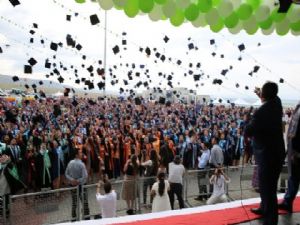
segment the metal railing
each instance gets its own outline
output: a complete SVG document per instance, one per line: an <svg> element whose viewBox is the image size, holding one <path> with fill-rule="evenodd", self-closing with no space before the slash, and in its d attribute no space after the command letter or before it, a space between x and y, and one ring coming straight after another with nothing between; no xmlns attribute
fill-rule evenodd
<svg viewBox="0 0 300 225"><path fill-rule="evenodd" d="M9 197L8 211L6 210L5 197L0 197L0 224L9 225L34 225L49 224L73 221L77 221L87 219L95 219L100 218L100 208L99 204L96 200L96 184L75 187L17 195L13 195ZM206 204L205 198L201 201L195 197L201 196L205 197L210 194L212 190L209 184L209 178L214 170L188 170L183 181L183 197L186 207L193 207ZM228 197L232 200L245 199L260 196L252 189L251 182L254 166L248 166L244 168L238 167L230 167L224 168L225 173L231 178L231 182L226 187ZM134 211L137 213L146 213L151 212L150 193L150 185L155 181L155 177L140 177L133 182L133 187L136 191ZM122 189L126 180L111 181L112 187L117 192L117 215L126 215L127 206L126 201L122 199ZM285 167L282 171L281 178L284 182L279 182L281 186L289 176L287 176L287 170ZM174 207L177 208L177 202Z"/></svg>

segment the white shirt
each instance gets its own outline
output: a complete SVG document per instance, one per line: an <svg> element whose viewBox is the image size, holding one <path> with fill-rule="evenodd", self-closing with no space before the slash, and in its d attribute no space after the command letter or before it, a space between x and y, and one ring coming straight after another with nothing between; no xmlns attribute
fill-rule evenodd
<svg viewBox="0 0 300 225"><path fill-rule="evenodd" d="M100 206L102 217L103 218L109 218L116 217L116 213L117 195L116 193L113 189L112 192L108 193L109 194L102 195L99 193L96 194L96 198Z"/></svg>
<svg viewBox="0 0 300 225"><path fill-rule="evenodd" d="M174 162L170 162L172 163L169 163L169 176L168 181L171 183L178 183L182 184L183 177L185 170L184 166L181 164L175 164Z"/></svg>
<svg viewBox="0 0 300 225"><path fill-rule="evenodd" d="M203 169L206 168L210 158L210 151L211 150L207 149L203 151L201 156L199 157L198 158L198 167L199 169Z"/></svg>
<svg viewBox="0 0 300 225"><path fill-rule="evenodd" d="M218 177L215 175L213 175L210 180L210 183L213 184L213 191L212 195L215 196L220 196L224 194L225 194L225 183L229 183L230 181L229 177L227 181L226 181L223 175L221 175Z"/></svg>

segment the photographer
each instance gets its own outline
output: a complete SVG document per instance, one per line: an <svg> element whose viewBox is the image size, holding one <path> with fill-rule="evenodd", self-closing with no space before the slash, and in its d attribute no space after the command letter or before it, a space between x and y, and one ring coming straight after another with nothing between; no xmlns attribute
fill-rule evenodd
<svg viewBox="0 0 300 225"><path fill-rule="evenodd" d="M222 168L217 168L216 167L215 172L211 177L210 180L210 184L214 185L213 186L213 191L212 195L207 201L207 203L208 205L213 204L227 202L228 200L228 199L225 192L225 183L229 183L230 182L230 178L223 172Z"/></svg>

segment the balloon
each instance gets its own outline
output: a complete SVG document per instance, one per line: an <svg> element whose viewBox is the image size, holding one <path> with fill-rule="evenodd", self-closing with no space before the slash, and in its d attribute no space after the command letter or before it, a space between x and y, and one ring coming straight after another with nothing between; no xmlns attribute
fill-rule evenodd
<svg viewBox="0 0 300 225"><path fill-rule="evenodd" d="M85 3L85 0L74 0L78 3Z"/></svg>
<svg viewBox="0 0 300 225"><path fill-rule="evenodd" d="M218 9L219 15L224 18L228 17L233 11L233 5L231 1L227 0L223 0L220 4L217 9Z"/></svg>
<svg viewBox="0 0 300 225"><path fill-rule="evenodd" d="M288 12L287 17L291 23L294 23L298 21L299 19L300 21L300 5L298 5L292 4L292 5Z"/></svg>
<svg viewBox="0 0 300 225"><path fill-rule="evenodd" d="M161 5L167 2L167 0L155 0L156 3Z"/></svg>
<svg viewBox="0 0 300 225"><path fill-rule="evenodd" d="M290 26L291 30L297 32L299 32L300 30L300 21L299 21L295 23L291 23Z"/></svg>
<svg viewBox="0 0 300 225"><path fill-rule="evenodd" d="M268 18L268 19L259 23L259 27L264 30L266 30L270 28L272 26L273 22L271 17Z"/></svg>
<svg viewBox="0 0 300 225"><path fill-rule="evenodd" d="M128 17L132 18L136 16L138 14L139 10L139 1L137 0L127 0L127 2L124 8L125 13Z"/></svg>
<svg viewBox="0 0 300 225"><path fill-rule="evenodd" d="M212 5L214 6L218 6L221 2L223 0L212 0Z"/></svg>
<svg viewBox="0 0 300 225"><path fill-rule="evenodd" d="M174 1L172 0L168 0L166 4L162 6L162 10L164 14L167 18L170 18L175 15L176 11L176 5Z"/></svg>
<svg viewBox="0 0 300 225"><path fill-rule="evenodd" d="M269 34L273 33L275 27L274 24L269 28L267 29L263 29L261 30L264 35L271 35Z"/></svg>
<svg viewBox="0 0 300 225"><path fill-rule="evenodd" d="M190 4L190 0L177 0L177 6L181 9L186 9Z"/></svg>
<svg viewBox="0 0 300 225"><path fill-rule="evenodd" d="M207 14L206 12L205 18L208 25L213 25L217 24L217 23L219 19L218 11L214 8L212 8Z"/></svg>
<svg viewBox="0 0 300 225"><path fill-rule="evenodd" d="M112 0L98 0L98 2L101 8L105 10L108 10L112 8L114 4L113 4Z"/></svg>
<svg viewBox="0 0 300 225"><path fill-rule="evenodd" d="M198 17L195 21L192 21L193 26L198 27L205 27L207 24L205 18L205 14L201 13L200 13Z"/></svg>
<svg viewBox="0 0 300 225"><path fill-rule="evenodd" d="M258 31L258 26L256 21L255 16L251 16L248 20L243 21L243 26L246 32L251 35L255 33L256 33L257 29Z"/></svg>
<svg viewBox="0 0 300 225"><path fill-rule="evenodd" d="M253 11L252 7L250 5L246 4L241 4L238 10L237 9L237 14L239 18L239 19L243 20L247 20L251 15Z"/></svg>
<svg viewBox="0 0 300 225"><path fill-rule="evenodd" d="M184 13L179 9L177 9L175 14L170 18L171 24L175 26L180 26L184 21Z"/></svg>
<svg viewBox="0 0 300 225"><path fill-rule="evenodd" d="M257 9L255 13L256 21L259 22L265 21L269 16L270 14L270 10L269 6L265 5L260 6L258 9Z"/></svg>
<svg viewBox="0 0 300 225"><path fill-rule="evenodd" d="M289 28L289 23L290 23L288 19L286 17L284 20L278 23L276 23L276 33L281 36L285 35L289 32L290 26Z"/></svg>
<svg viewBox="0 0 300 225"><path fill-rule="evenodd" d="M286 13L280 13L276 12L279 10L276 8L272 11L271 16L273 21L275 22L279 22L283 20L286 16Z"/></svg>
<svg viewBox="0 0 300 225"><path fill-rule="evenodd" d="M300 31L295 31L291 30L291 33L296 36L299 36L300 35Z"/></svg>
<svg viewBox="0 0 300 225"><path fill-rule="evenodd" d="M126 4L127 0L113 0L115 6L123 8Z"/></svg>
<svg viewBox="0 0 300 225"><path fill-rule="evenodd" d="M238 15L237 17L237 13L233 12L231 15L226 18L225 17L224 23L227 28L233 28L238 24L239 20Z"/></svg>
<svg viewBox="0 0 300 225"><path fill-rule="evenodd" d="M149 13L153 8L154 7L154 3L153 0L139 0L139 7L141 11L145 13Z"/></svg>
<svg viewBox="0 0 300 225"><path fill-rule="evenodd" d="M159 5L155 5L151 12L148 14L149 18L153 21L157 21L161 19L163 14L162 9L163 8Z"/></svg>
<svg viewBox="0 0 300 225"><path fill-rule="evenodd" d="M208 12L212 7L212 0L199 0L198 3L198 7L201 12Z"/></svg>
<svg viewBox="0 0 300 225"><path fill-rule="evenodd" d="M224 25L223 21L220 17L218 21L215 25L211 25L210 28L212 31L216 33L223 29Z"/></svg>
<svg viewBox="0 0 300 225"><path fill-rule="evenodd" d="M259 9L259 7L261 4L261 0L246 0L247 4L251 5L251 6L255 11L258 7Z"/></svg>
<svg viewBox="0 0 300 225"><path fill-rule="evenodd" d="M242 28L242 25L241 20L234 28L230 28L228 29L230 33L235 34L239 33L240 32Z"/></svg>
<svg viewBox="0 0 300 225"><path fill-rule="evenodd" d="M198 5L192 4L185 10L185 18L190 21L192 21L196 20L199 14L199 10L198 10L197 6Z"/></svg>

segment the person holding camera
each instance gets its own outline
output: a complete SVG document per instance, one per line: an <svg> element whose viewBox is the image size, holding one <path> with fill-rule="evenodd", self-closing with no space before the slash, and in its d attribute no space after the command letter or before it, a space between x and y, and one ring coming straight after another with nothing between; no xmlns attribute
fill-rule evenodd
<svg viewBox="0 0 300 225"><path fill-rule="evenodd" d="M112 186L110 182L105 179L104 178L104 183L103 187L104 187L105 194L103 196L100 192L101 182L100 180L97 185L96 195L96 199L100 206L102 219L103 218L111 218L116 217L116 213L117 197L115 190L112 190Z"/></svg>
<svg viewBox="0 0 300 225"><path fill-rule="evenodd" d="M225 192L225 184L230 182L230 178L223 172L222 168L216 168L214 173L211 177L210 180L210 184L214 185L213 186L213 192L211 196L207 201L207 205L211 205L212 204L228 202L228 199Z"/></svg>

